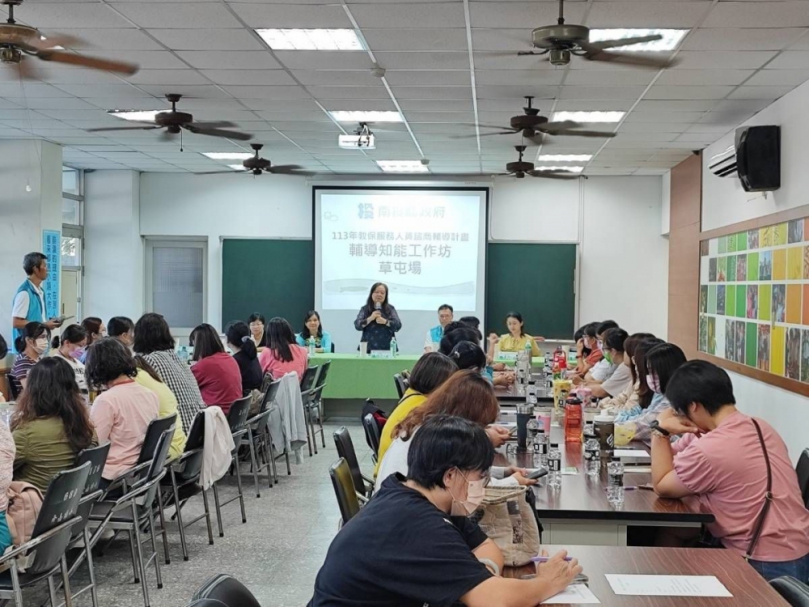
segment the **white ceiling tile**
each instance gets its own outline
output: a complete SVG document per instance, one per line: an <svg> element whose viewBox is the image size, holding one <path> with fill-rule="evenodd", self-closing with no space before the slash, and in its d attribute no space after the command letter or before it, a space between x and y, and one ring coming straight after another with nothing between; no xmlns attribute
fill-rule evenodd
<svg viewBox="0 0 809 607"><path fill-rule="evenodd" d="M767 86L742 86L733 91L728 97L730 99L756 99L774 101L792 90L794 86L787 85L781 86L776 86L771 85Z"/></svg>
<svg viewBox="0 0 809 607"><path fill-rule="evenodd" d="M530 43L530 30L544 25L556 24L558 15L558 5L554 2L527 2L523 1L505 2L482 1L470 3L471 24L473 28L501 28L524 29L527 43ZM565 15L568 23L580 23L584 15L585 3L567 3L565 7Z"/></svg>
<svg viewBox="0 0 809 607"><path fill-rule="evenodd" d="M229 95L219 87L210 84L200 85L182 85L172 84L170 85L139 85L139 88L150 94L160 98L163 103L168 103L164 98L167 93L172 93L184 95L183 104L193 104L199 101L217 99L215 100L230 99ZM199 98L199 100L195 99L190 99L188 97Z"/></svg>
<svg viewBox="0 0 809 607"><path fill-rule="evenodd" d="M55 86L68 94L81 98L92 97L125 97L129 96L136 97L152 97L148 93L130 85L124 84L107 84L99 85L77 84L63 84Z"/></svg>
<svg viewBox="0 0 809 607"><path fill-rule="evenodd" d="M479 85L519 85L525 88L530 88L534 86L547 85L560 85L564 76L564 71L550 70L483 70L479 69L475 71L476 83Z"/></svg>
<svg viewBox="0 0 809 607"><path fill-rule="evenodd" d="M53 97L69 97L72 95L54 86L40 83L26 82L24 86L18 81L13 83L4 83L0 84L0 97L11 98L28 98ZM18 100L19 105L24 105L24 100Z"/></svg>
<svg viewBox="0 0 809 607"><path fill-rule="evenodd" d="M350 100L377 99L383 99L388 100L390 97L386 89L381 84L374 87L353 87L347 86L343 87L339 86L325 87L312 86L306 87L313 97L320 99L346 99Z"/></svg>
<svg viewBox="0 0 809 607"><path fill-rule="evenodd" d="M657 85L650 88L644 98L652 100L687 100L710 99L721 99L727 96L730 92L734 90L734 86L692 86L682 85L678 86L662 85Z"/></svg>
<svg viewBox="0 0 809 607"><path fill-rule="evenodd" d="M809 80L809 69L784 70L764 69L756 73L744 84L757 86L790 85L798 86Z"/></svg>
<svg viewBox="0 0 809 607"><path fill-rule="evenodd" d="M163 47L148 36L142 31L136 29L110 28L89 29L85 28L73 29L66 29L60 25L56 33L43 28L43 34L47 36L52 34L59 33L76 37L78 41L70 45L70 49L82 51L87 50L163 50Z"/></svg>
<svg viewBox="0 0 809 607"><path fill-rule="evenodd" d="M295 81L286 71L278 69L259 70L249 69L223 69L205 70L200 70L201 74L215 84L226 85L263 86L288 85L297 85Z"/></svg>
<svg viewBox="0 0 809 607"><path fill-rule="evenodd" d="M582 70L570 70L565 79L565 85L580 85L613 87L620 86L649 85L657 73L652 70L647 70L637 69L635 70L612 70L608 71ZM556 75L561 73L556 71L548 72L542 71L538 73L547 73Z"/></svg>
<svg viewBox="0 0 809 607"><path fill-rule="evenodd" d="M276 69L281 67L268 51L177 51L178 56L194 68L203 69L240 69L247 70Z"/></svg>
<svg viewBox="0 0 809 607"><path fill-rule="evenodd" d="M610 100L588 99L566 99L556 101L555 109L559 111L563 110L567 111L590 110L619 111L627 111L631 108L635 100L629 99L624 100L614 99Z"/></svg>
<svg viewBox="0 0 809 607"><path fill-rule="evenodd" d="M377 52L375 56L379 65L385 69L394 70L452 70L469 70L469 62L468 53L464 52Z"/></svg>
<svg viewBox="0 0 809 607"><path fill-rule="evenodd" d="M339 3L324 5L303 5L260 3L233 3L229 5L243 21L252 28L351 28L352 24L342 7Z"/></svg>
<svg viewBox="0 0 809 607"><path fill-rule="evenodd" d="M560 98L563 99L637 99L643 92L645 87L639 86L609 87L571 86L563 86Z"/></svg>
<svg viewBox="0 0 809 607"><path fill-rule="evenodd" d="M475 88L479 99L502 99L513 100L516 107L520 107L525 103L524 96L528 90L535 97L535 101L553 99L556 95L560 87L554 86L533 87L521 86L508 86L504 85L498 86L479 85Z"/></svg>
<svg viewBox="0 0 809 607"><path fill-rule="evenodd" d="M743 121L754 113L753 111L719 111L715 112L707 112L698 120L699 124L716 125L722 125L731 124L735 126L739 125Z"/></svg>
<svg viewBox="0 0 809 607"><path fill-rule="evenodd" d="M243 50L262 50L267 49L255 35L244 29L226 29L222 28L212 29L153 29L148 32L168 48L174 50L226 50L230 51Z"/></svg>
<svg viewBox="0 0 809 607"><path fill-rule="evenodd" d="M278 61L286 67L293 70L360 70L365 69L369 70L373 67L367 52L361 51L325 52L317 51L276 51L274 55Z"/></svg>
<svg viewBox="0 0 809 607"><path fill-rule="evenodd" d="M459 2L443 2L421 3L398 2L394 4L372 4L356 5L350 8L360 28L383 28L387 29L412 28L465 28L463 4Z"/></svg>
<svg viewBox="0 0 809 607"><path fill-rule="evenodd" d="M759 1L749 2L718 2L701 26L707 28L750 27L776 28L804 27L809 26L809 12L805 0L770 2Z"/></svg>
<svg viewBox="0 0 809 607"><path fill-rule="evenodd" d="M618 132L619 136L624 133L650 132L673 133L682 133L688 129L690 123L661 122L657 123L635 122L624 122L621 126Z"/></svg>
<svg viewBox="0 0 809 607"><path fill-rule="evenodd" d="M410 112L406 115L409 123L426 123L430 122L434 123L447 122L453 123L458 122L473 122L474 118L474 114L470 112L444 111L446 112Z"/></svg>
<svg viewBox="0 0 809 607"><path fill-rule="evenodd" d="M651 123L664 122L689 124L695 122L702 116L704 112L677 111L663 110L635 110L626 117L625 123Z"/></svg>
<svg viewBox="0 0 809 607"><path fill-rule="evenodd" d="M742 83L755 72L751 70L713 69L698 70L695 69L691 70L665 70L656 81L656 85L737 85Z"/></svg>
<svg viewBox="0 0 809 607"><path fill-rule="evenodd" d="M372 51L411 51L415 49L428 49L432 51L467 51L468 48L465 29L461 28L445 29L433 29L429 28L413 29L372 29L364 28L363 34L369 47Z"/></svg>
<svg viewBox="0 0 809 607"><path fill-rule="evenodd" d="M354 86L375 86L379 84L379 78L373 76L370 70L364 70L293 70L292 73L295 78L304 85L337 86L335 85Z"/></svg>
<svg viewBox="0 0 809 607"><path fill-rule="evenodd" d="M139 26L146 28L168 28L189 29L212 28L240 28L240 23L228 10L223 3L186 3L161 0L159 3L151 2L132 2L118 3L114 5L115 9ZM90 5L94 12L100 7Z"/></svg>
<svg viewBox="0 0 809 607"><path fill-rule="evenodd" d="M768 28L746 27L739 28L698 29L690 33L682 45L682 50L695 51L743 50L752 51L781 50L803 35L808 30L799 28Z"/></svg>
<svg viewBox="0 0 809 607"><path fill-rule="evenodd" d="M398 99L400 106L404 112L413 111L444 111L448 106L447 101L443 100ZM471 110L473 106L473 101L471 95L469 99L461 100L452 100L449 106L452 110ZM385 128L390 128L397 125L385 125Z"/></svg>
<svg viewBox="0 0 809 607"><path fill-rule="evenodd" d="M361 99L329 98L330 99L319 98L318 101L324 108L330 111L337 110L344 110L349 109L355 111L395 111L396 107L387 94L383 97L378 98L368 97ZM389 128L393 125L385 124L383 128Z"/></svg>
<svg viewBox="0 0 809 607"><path fill-rule="evenodd" d="M71 97L33 98L27 100L27 107L31 109L41 110L60 109L66 110L87 109L93 109L94 106L81 99Z"/></svg>
<svg viewBox="0 0 809 607"><path fill-rule="evenodd" d="M647 111L684 112L709 111L718 103L714 100L642 100L636 105L636 110Z"/></svg>
<svg viewBox="0 0 809 607"><path fill-rule="evenodd" d="M195 71L190 69L180 70L166 70L155 69L151 70L142 70L128 78L129 81L138 84L145 84L184 85L200 85L209 83L202 75Z"/></svg>
<svg viewBox="0 0 809 607"><path fill-rule="evenodd" d="M471 76L469 70L450 70L438 71L416 70L389 70L386 74L386 79L391 86L469 86L471 83Z"/></svg>
<svg viewBox="0 0 809 607"><path fill-rule="evenodd" d="M21 22L34 25L42 29L56 28L60 30L68 28L87 28L91 29L104 28L129 28L133 27L127 20L119 15L110 7L101 5L97 3L89 4L80 2L62 1L50 1L48 2L27 2L15 11L15 18Z"/></svg>
<svg viewBox="0 0 809 607"><path fill-rule="evenodd" d="M728 111L751 112L756 112L765 108L770 103L766 100L723 100L725 101L720 101L711 109L714 111Z"/></svg>
<svg viewBox="0 0 809 607"><path fill-rule="evenodd" d="M736 52L724 51L709 52L697 51L681 51L677 56L679 62L670 69L756 69L760 68L778 53L775 51L740 51Z"/></svg>
<svg viewBox="0 0 809 607"><path fill-rule="evenodd" d="M474 52L474 63L476 69L486 69L499 70L503 69L512 70L562 70L565 68L557 68L551 65L547 60L542 57L530 56L518 56L514 53L483 51L481 52Z"/></svg>
<svg viewBox="0 0 809 607"><path fill-rule="evenodd" d="M767 69L805 69L809 68L809 51L786 51L782 53L767 65ZM806 8L809 12L809 7Z"/></svg>
<svg viewBox="0 0 809 607"><path fill-rule="evenodd" d="M398 99L418 99L433 100L437 99L458 100L467 100L472 98L472 91L471 87L456 86L443 88L433 87L392 87L394 96Z"/></svg>
<svg viewBox="0 0 809 607"><path fill-rule="evenodd" d="M530 32L524 28L514 29L494 29L472 28L472 34L473 48L477 51L514 51L527 50L531 48L531 39Z"/></svg>
<svg viewBox="0 0 809 607"><path fill-rule="evenodd" d="M595 2L588 16L586 25L591 28L690 28L698 23L704 11L703 6L687 2L660 2L614 1L612 2Z"/></svg>

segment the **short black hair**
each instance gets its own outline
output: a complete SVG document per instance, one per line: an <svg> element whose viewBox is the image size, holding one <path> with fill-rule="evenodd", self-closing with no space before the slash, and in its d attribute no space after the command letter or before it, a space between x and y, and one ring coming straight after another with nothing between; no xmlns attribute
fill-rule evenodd
<svg viewBox="0 0 809 607"><path fill-rule="evenodd" d="M251 337L251 333L248 324L242 321L233 321L227 325L225 332L228 343L241 349L250 361L257 358L257 349Z"/></svg>
<svg viewBox="0 0 809 607"><path fill-rule="evenodd" d="M668 343L663 343L655 346L646 354L645 363L648 373L656 375L662 393L666 392L670 379L678 368L686 363L687 359L682 350L674 344Z"/></svg>
<svg viewBox="0 0 809 607"><path fill-rule="evenodd" d="M483 370L486 366L486 356L481 348L477 343L469 341L461 341L454 346L449 356L461 370L470 369Z"/></svg>
<svg viewBox="0 0 809 607"><path fill-rule="evenodd" d="M107 324L107 332L110 337L117 337L126 334L130 331L134 331L134 323L129 317L117 316L112 318L111 318Z"/></svg>
<svg viewBox="0 0 809 607"><path fill-rule="evenodd" d="M610 329L620 328L619 326L615 321L611 320L602 321L598 326L596 330L596 335L602 335L602 339L604 333Z"/></svg>
<svg viewBox="0 0 809 607"><path fill-rule="evenodd" d="M735 405L736 401L731 380L727 373L719 367L709 362L700 360L693 360L685 363L676 370L669 381L665 393L672 407L680 414L686 414L689 405L693 402L700 403L710 415L713 415L726 405Z"/></svg>
<svg viewBox="0 0 809 607"><path fill-rule="evenodd" d="M95 341L87 350L86 367L85 372L87 380L90 385L97 386L103 385L122 376L134 378L137 373L137 368L134 360L128 349L118 339L106 337Z"/></svg>
<svg viewBox="0 0 809 607"><path fill-rule="evenodd" d="M192 357L195 362L218 353L224 353L224 347L215 328L209 324L203 323L194 328L189 337L189 343L194 348L193 357Z"/></svg>
<svg viewBox="0 0 809 607"><path fill-rule="evenodd" d="M410 374L409 383L410 388L422 394L426 395L432 392L446 381L458 368L455 362L446 355L436 352L431 352L422 356L415 364Z"/></svg>
<svg viewBox="0 0 809 607"><path fill-rule="evenodd" d="M146 313L137 322L135 326L135 336L133 345L135 352L145 355L158 351L173 350L175 347L175 341L171 334L169 327L165 319L162 315L155 313Z"/></svg>
<svg viewBox="0 0 809 607"><path fill-rule="evenodd" d="M624 345L626 340L629 336L625 330L618 328L614 328L606 331L602 336L605 347L616 350L620 352L624 352Z"/></svg>
<svg viewBox="0 0 809 607"><path fill-rule="evenodd" d="M452 313L454 313L454 310L452 306L448 304L441 304L443 305L439 306L438 311L439 312L442 310L448 310Z"/></svg>
<svg viewBox="0 0 809 607"><path fill-rule="evenodd" d="M252 323L256 321L260 321L261 323L265 325L267 324L265 316L259 313L255 312L248 317L248 323Z"/></svg>
<svg viewBox="0 0 809 607"><path fill-rule="evenodd" d="M473 471L485 472L491 468L494 458L494 449L483 427L469 420L457 416L441 415L430 415L412 439L407 459L408 467L408 478L427 490L436 487L444 488L443 478L447 471L456 468L462 472Z"/></svg>
<svg viewBox="0 0 809 607"><path fill-rule="evenodd" d="M465 316L460 318L460 322L471 327L475 329L479 329L481 323L479 318L475 316Z"/></svg>
<svg viewBox="0 0 809 607"><path fill-rule="evenodd" d="M87 332L83 326L76 324L71 324L64 329L61 333L60 340L61 344L69 343L74 344L78 344L87 338Z"/></svg>
<svg viewBox="0 0 809 607"><path fill-rule="evenodd" d="M479 331L466 326L461 327L449 332L445 331L444 335L441 340L439 346L439 351L443 354L449 356L456 345L463 341L476 342L482 338Z"/></svg>
<svg viewBox="0 0 809 607"><path fill-rule="evenodd" d="M47 329L44 324L36 321L33 321L26 323L21 332L16 338L14 342L15 348L18 353L22 353L26 347L26 340L28 339L35 340L45 335L47 339Z"/></svg>
<svg viewBox="0 0 809 607"><path fill-rule="evenodd" d="M591 338L596 338L598 330L600 323L598 322L591 322L583 327L584 331L584 335L585 335Z"/></svg>
<svg viewBox="0 0 809 607"><path fill-rule="evenodd" d="M42 261L48 260L47 256L39 252L33 252L26 254L23 260L23 268L28 276L32 275L36 269L41 266Z"/></svg>

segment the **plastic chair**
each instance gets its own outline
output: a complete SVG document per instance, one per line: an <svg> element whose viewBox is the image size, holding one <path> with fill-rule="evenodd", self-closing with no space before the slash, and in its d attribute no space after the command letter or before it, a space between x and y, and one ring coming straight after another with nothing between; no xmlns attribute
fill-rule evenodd
<svg viewBox="0 0 809 607"><path fill-rule="evenodd" d="M370 498L371 490L374 485L373 481L369 478L363 475L360 469L356 454L351 437L346 427L342 427L333 433L334 441L339 457L345 459L351 473L352 481L360 501L365 502Z"/></svg>
<svg viewBox="0 0 809 607"><path fill-rule="evenodd" d="M804 449L800 456L796 467L796 471L799 485L805 505L809 508L809 449Z"/></svg>
<svg viewBox="0 0 809 607"><path fill-rule="evenodd" d="M400 400L404 397L404 394L407 388L405 380L401 374L398 373L393 376L398 396Z"/></svg>
<svg viewBox="0 0 809 607"><path fill-rule="evenodd" d="M371 448L372 449L374 462L377 462L380 443L380 438L379 427L372 413L368 413L362 420L366 438L366 441Z"/></svg>
<svg viewBox="0 0 809 607"><path fill-rule="evenodd" d="M344 457L330 467L329 472L336 497L341 514L341 525L345 525L352 518L359 513L361 507L359 498L353 482L350 468Z"/></svg>
<svg viewBox="0 0 809 607"><path fill-rule="evenodd" d="M254 595L240 582L231 576L226 574L217 574L206 581L192 597L192 601L196 601L209 600L218 602L226 607L262 607Z"/></svg>
<svg viewBox="0 0 809 607"><path fill-rule="evenodd" d="M802 582L790 576L783 576L770 581L771 586L793 607L809 607L809 586Z"/></svg>
<svg viewBox="0 0 809 607"><path fill-rule="evenodd" d="M0 556L0 567L9 567L0 574L0 600L13 600L18 607L23 607L22 589L47 580L51 606L57 605L54 575L60 571L66 605L72 605L68 568L65 553L71 539L72 528L83 520L77 513L91 465L86 463L81 466L58 473L50 482L30 540ZM18 569L18 560L27 557L29 561L23 574Z"/></svg>
<svg viewBox="0 0 809 607"><path fill-rule="evenodd" d="M237 495L221 503L219 497L218 485L221 479L213 484L213 488L215 505L217 517L219 536L224 537L223 519L220 508L238 499L240 503L242 519L243 524L247 522L242 483L238 457L239 446L243 437L248 433L246 426L251 401L251 397L247 396L235 401L229 411L227 417L234 444L234 449L232 453L232 464L236 474L238 491Z"/></svg>

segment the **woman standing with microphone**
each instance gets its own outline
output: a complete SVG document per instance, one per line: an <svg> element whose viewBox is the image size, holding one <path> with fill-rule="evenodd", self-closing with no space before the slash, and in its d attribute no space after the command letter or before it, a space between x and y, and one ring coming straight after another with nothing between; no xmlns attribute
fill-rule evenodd
<svg viewBox="0 0 809 607"><path fill-rule="evenodd" d="M369 352L375 350L389 350L391 341L395 334L402 328L402 324L395 309L388 301L388 286L378 281L371 288L366 304L360 309L354 324L355 328L362 333L361 341L368 343L367 349Z"/></svg>

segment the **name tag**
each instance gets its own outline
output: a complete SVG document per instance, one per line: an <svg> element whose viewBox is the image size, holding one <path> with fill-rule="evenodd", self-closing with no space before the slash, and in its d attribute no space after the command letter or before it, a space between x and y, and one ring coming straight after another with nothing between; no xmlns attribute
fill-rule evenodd
<svg viewBox="0 0 809 607"><path fill-rule="evenodd" d="M371 359L372 358L385 359L389 359L393 358L391 354L390 350L372 350L370 354Z"/></svg>
<svg viewBox="0 0 809 607"><path fill-rule="evenodd" d="M517 358L517 354L519 353L513 352L501 352L498 357L498 360L505 361L515 361Z"/></svg>

